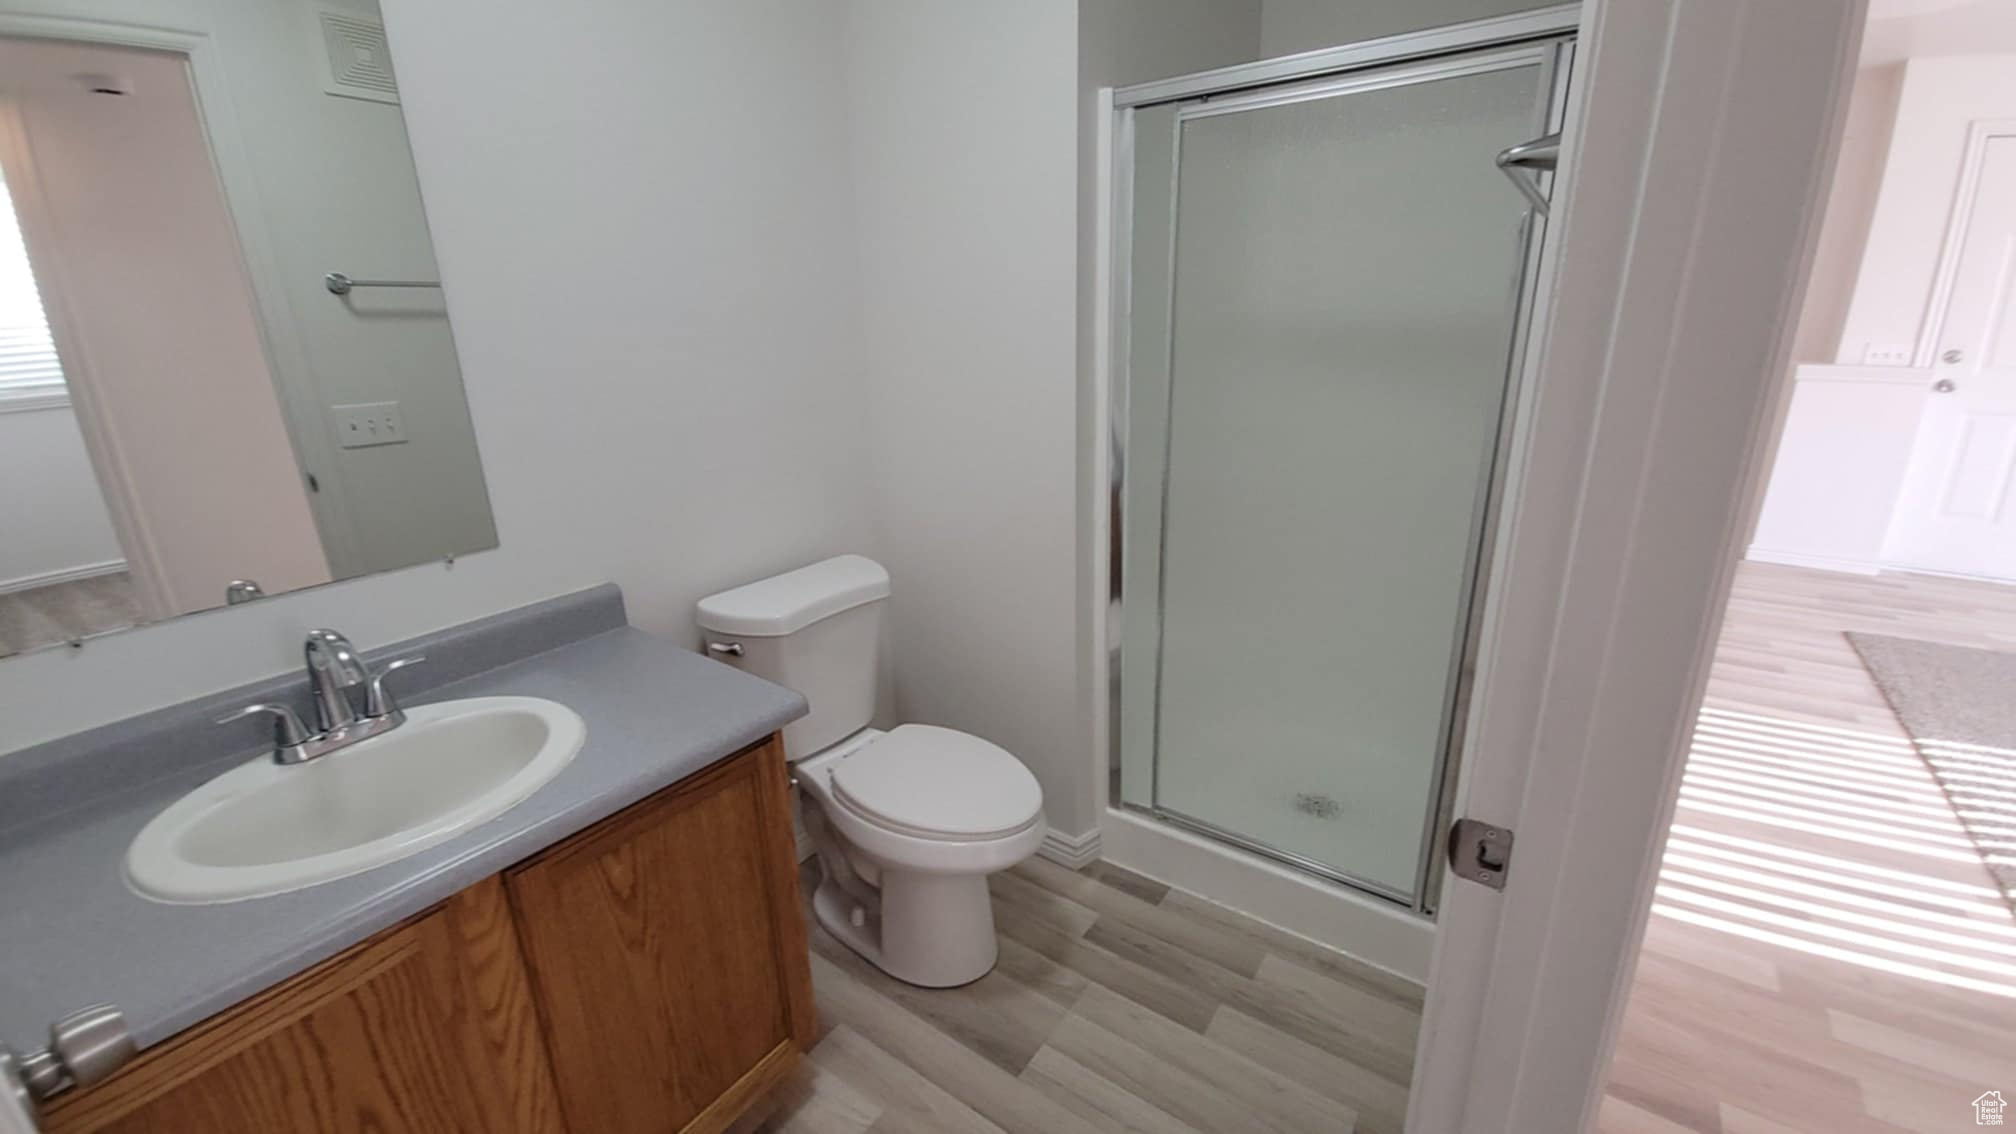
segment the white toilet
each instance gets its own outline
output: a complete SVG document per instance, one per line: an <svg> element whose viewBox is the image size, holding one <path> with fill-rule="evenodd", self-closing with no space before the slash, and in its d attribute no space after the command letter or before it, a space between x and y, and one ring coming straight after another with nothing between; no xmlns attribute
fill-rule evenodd
<svg viewBox="0 0 2016 1134"><path fill-rule="evenodd" d="M998 951L986 876L1029 858L1046 834L1040 786L1029 770L1007 751L972 735L940 727L908 723L885 732L868 727L877 703L881 624L890 587L887 571L870 559L849 554L703 598L696 615L710 656L802 693L810 703L810 715L784 728L783 739L823 877L812 901L819 924L856 952L897 979L929 988L967 984L992 970Z"/></svg>

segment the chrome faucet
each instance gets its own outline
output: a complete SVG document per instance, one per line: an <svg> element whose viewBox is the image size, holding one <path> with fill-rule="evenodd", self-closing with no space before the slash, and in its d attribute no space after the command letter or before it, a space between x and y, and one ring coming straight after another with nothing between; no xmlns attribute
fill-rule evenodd
<svg viewBox="0 0 2016 1134"><path fill-rule="evenodd" d="M320 629L309 632L303 648L315 710L316 731L311 733L291 707L277 702L251 705L216 720L219 725L262 713L274 717L274 761L284 765L301 764L394 729L406 720L384 684L395 671L425 660L424 656L405 657L388 663L375 675L371 675L350 641L336 630ZM366 692L364 712L360 717L350 692L361 686Z"/></svg>
<svg viewBox="0 0 2016 1134"><path fill-rule="evenodd" d="M354 724L358 719L349 691L368 682L368 675L351 642L343 635L331 629L317 629L309 632L304 645L304 658L309 677L318 727L324 733L338 731Z"/></svg>

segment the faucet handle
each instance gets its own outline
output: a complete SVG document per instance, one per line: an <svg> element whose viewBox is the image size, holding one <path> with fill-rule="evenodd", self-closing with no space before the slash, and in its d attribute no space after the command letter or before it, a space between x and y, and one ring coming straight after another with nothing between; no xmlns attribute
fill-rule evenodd
<svg viewBox="0 0 2016 1134"><path fill-rule="evenodd" d="M260 703L244 707L216 719L215 724L223 725L257 714L270 714L274 719L274 745L276 758L280 758L286 750L299 748L307 742L309 735L298 715L288 706L278 703Z"/></svg>
<svg viewBox="0 0 2016 1134"><path fill-rule="evenodd" d="M385 687L385 680L397 670L426 661L425 655L415 655L390 661L368 682L366 700L366 716L371 718L391 716L399 711L395 702Z"/></svg>

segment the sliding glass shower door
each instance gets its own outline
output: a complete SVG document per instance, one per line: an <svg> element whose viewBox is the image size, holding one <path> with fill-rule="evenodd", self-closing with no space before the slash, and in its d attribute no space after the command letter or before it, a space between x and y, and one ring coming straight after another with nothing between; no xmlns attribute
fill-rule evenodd
<svg viewBox="0 0 2016 1134"><path fill-rule="evenodd" d="M1535 219L1526 200L1492 163L1499 151L1545 132L1559 52L1545 43L1139 108L1134 113L1127 333L1121 701L1122 799L1175 822L1410 905L1420 906L1457 717L1457 701Z"/></svg>

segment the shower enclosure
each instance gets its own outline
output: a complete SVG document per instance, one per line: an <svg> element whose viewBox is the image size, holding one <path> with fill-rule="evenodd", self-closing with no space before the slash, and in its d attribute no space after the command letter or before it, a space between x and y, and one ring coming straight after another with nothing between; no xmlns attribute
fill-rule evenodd
<svg viewBox="0 0 2016 1134"><path fill-rule="evenodd" d="M1497 489L1506 471L1529 286L1537 261L1547 187L1516 147L1555 132L1572 53L1573 10L1551 9L1121 90L1115 94L1115 353L1111 400L1114 530L1119 536L1113 615L1115 803L1422 912L1432 912L1444 813L1454 788Z"/></svg>

